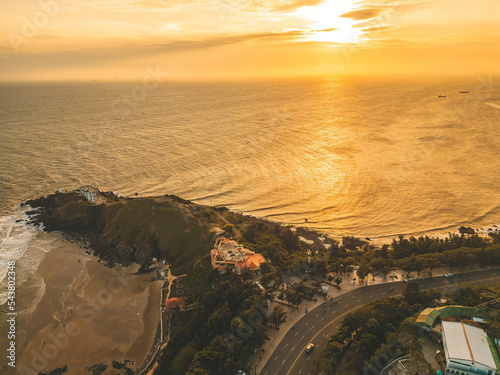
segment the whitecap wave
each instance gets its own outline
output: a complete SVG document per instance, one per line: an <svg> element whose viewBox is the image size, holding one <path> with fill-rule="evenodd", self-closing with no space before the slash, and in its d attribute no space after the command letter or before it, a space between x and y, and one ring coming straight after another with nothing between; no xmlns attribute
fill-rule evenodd
<svg viewBox="0 0 500 375"><path fill-rule="evenodd" d="M32 225L28 225L29 217L26 213L30 208L27 207L18 209L11 214L0 217L0 305L4 304L7 299L7 274L9 262L16 261L16 288L19 288L36 270L43 257L44 253L49 250L48 243L46 240L36 241L38 235L42 233L40 229Z"/></svg>

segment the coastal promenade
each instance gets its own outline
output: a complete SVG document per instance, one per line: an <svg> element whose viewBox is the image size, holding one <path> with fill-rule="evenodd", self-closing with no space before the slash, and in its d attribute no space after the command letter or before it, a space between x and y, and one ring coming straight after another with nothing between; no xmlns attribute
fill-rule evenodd
<svg viewBox="0 0 500 375"><path fill-rule="evenodd" d="M169 333L166 340L164 343L163 330L163 319L164 321L162 306L163 308L163 290L168 289L166 299L169 298L173 281L177 278L177 276L173 276L169 267L166 268L167 272L167 276L162 285L160 289L160 296L159 311L160 317L154 340L150 350L146 358L143 362L141 366L136 370L135 375L140 375L146 373L147 370L149 370L151 365L154 361L160 349L166 346L169 338ZM165 284L168 280L168 287L165 287ZM170 327L168 327L168 332L170 331Z"/></svg>
<svg viewBox="0 0 500 375"><path fill-rule="evenodd" d="M332 298L343 300L333 305L320 299L314 304L308 304L309 313L305 313L305 304L288 317L287 321L270 341L264 345L264 353L261 353L252 369L252 374L268 375L277 374L284 375L309 374L311 370L313 359L317 353L326 347L329 335L333 334L342 321L346 314L354 311L364 305L380 298L394 296L401 296L405 283L400 277L398 281L376 280L367 286L359 286L351 285L340 292L334 293ZM433 270L434 277L416 279L422 289L434 288L440 290L451 290L461 283L467 283L473 285L492 285L500 280L500 269L483 269L470 272L459 273L449 278L445 277L441 271ZM314 343L315 348L311 354L306 354L304 350L306 346L310 342ZM291 329L294 324L296 329Z"/></svg>

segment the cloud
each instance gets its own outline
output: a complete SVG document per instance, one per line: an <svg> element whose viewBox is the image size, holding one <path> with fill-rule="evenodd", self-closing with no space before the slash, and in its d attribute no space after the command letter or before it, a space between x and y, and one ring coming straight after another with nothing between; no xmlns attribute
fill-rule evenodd
<svg viewBox="0 0 500 375"><path fill-rule="evenodd" d="M288 12L304 6L316 6L324 2L324 0L279 0L275 1L272 1L270 5L271 10L279 12ZM269 2L261 2L264 4L269 4Z"/></svg>
<svg viewBox="0 0 500 375"><path fill-rule="evenodd" d="M370 19L378 16L386 9L384 8L365 8L363 9L355 10L344 14L339 17L349 18L357 21Z"/></svg>
<svg viewBox="0 0 500 375"><path fill-rule="evenodd" d="M309 35L313 32L312 31L288 30L289 31L277 32L251 33L235 35L223 34L218 35L204 39L198 40L183 40L169 41L165 43L160 43L150 46L154 50L163 50L166 52L175 52L188 50L212 48L232 44L263 41L263 42L290 41L298 40L299 37ZM327 30L319 30L323 32Z"/></svg>
<svg viewBox="0 0 500 375"><path fill-rule="evenodd" d="M88 0L85 2L81 2L80 4L102 9L103 8L122 11L129 11L133 12L138 11L176 10L188 6L196 8L204 8L217 11L221 11L230 9L238 11L255 12L269 11L273 12L282 13L290 12L305 6L317 6L326 0L274 0L270 1L260 0L129 0Z"/></svg>
<svg viewBox="0 0 500 375"><path fill-rule="evenodd" d="M337 30L339 28L327 28L329 29L316 30L316 32L329 32Z"/></svg>
<svg viewBox="0 0 500 375"><path fill-rule="evenodd" d="M390 25L387 25L383 26L376 26L363 28L363 31L366 32L371 32L382 31L394 28L395 26Z"/></svg>

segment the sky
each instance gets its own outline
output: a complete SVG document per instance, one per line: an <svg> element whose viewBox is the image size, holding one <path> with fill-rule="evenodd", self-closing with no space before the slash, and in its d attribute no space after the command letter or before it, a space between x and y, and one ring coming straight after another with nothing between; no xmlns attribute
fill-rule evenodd
<svg viewBox="0 0 500 375"><path fill-rule="evenodd" d="M140 80L151 67L174 80L223 80L286 77L381 74L429 74L438 75L469 74L498 74L500 65L500 0L380 0L376 2L364 0L58 0L1 0L0 5L0 81L89 80Z"/></svg>

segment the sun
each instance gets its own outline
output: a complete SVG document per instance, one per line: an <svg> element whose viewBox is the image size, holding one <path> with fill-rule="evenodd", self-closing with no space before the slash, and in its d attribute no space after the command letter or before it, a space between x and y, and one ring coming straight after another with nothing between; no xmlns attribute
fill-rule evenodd
<svg viewBox="0 0 500 375"><path fill-rule="evenodd" d="M334 1L325 2L317 6L307 6L298 9L295 13L309 21L312 32L307 38L308 40L324 42L341 43L354 43L362 41L362 31L358 28L354 27L355 21L339 16L353 10L354 6L350 1Z"/></svg>

